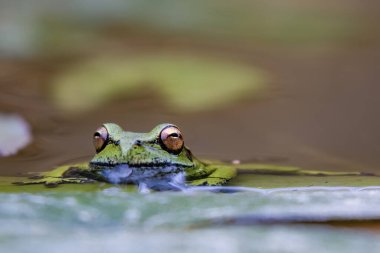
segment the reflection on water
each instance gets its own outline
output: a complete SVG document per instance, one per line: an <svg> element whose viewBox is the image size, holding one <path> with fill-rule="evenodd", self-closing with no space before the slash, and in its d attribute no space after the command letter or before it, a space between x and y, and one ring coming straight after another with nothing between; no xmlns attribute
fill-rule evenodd
<svg viewBox="0 0 380 253"><path fill-rule="evenodd" d="M358 191L341 190L331 191L316 190L312 191L292 191L286 190L262 193L256 192L244 192L232 194L219 194L203 192L195 192L173 193L165 192L149 194L125 193L115 187L96 193L72 193L14 194L0 194L0 220L1 224L0 231L1 250L5 252L43 252L50 252L53 247L55 252L102 252L106 251L119 252L146 252L146 249L154 249L158 252L187 252L215 250L222 252L249 252L254 249L263 252L377 252L380 248L379 235L360 230L355 232L351 230L321 226L285 225L238 227L233 226L208 228L191 228L193 224L212 219L226 217L234 217L251 214L265 218L281 218L301 216L332 218L338 217L353 218L380 218L380 192L377 188Z"/></svg>

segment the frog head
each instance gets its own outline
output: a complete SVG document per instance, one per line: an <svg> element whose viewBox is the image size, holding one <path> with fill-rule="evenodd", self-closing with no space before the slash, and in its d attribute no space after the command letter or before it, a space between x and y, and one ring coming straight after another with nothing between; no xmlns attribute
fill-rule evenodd
<svg viewBox="0 0 380 253"><path fill-rule="evenodd" d="M90 167L95 171L99 171L103 175L114 177L116 172L116 183L128 181L136 181L148 177L159 177L165 175L177 173L195 166L195 162L189 149L185 147L182 134L178 127L172 124L160 124L148 133L139 133L124 131L119 125L112 123L107 123L98 128L93 137L96 154L90 162ZM114 180L107 178L108 182Z"/></svg>

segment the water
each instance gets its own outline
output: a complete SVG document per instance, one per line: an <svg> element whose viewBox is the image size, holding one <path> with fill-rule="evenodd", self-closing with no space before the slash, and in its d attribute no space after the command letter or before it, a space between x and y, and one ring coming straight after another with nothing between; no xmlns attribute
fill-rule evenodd
<svg viewBox="0 0 380 253"><path fill-rule="evenodd" d="M352 190L343 189L334 191L316 190L287 190L254 192L254 191L229 194L219 194L202 191L190 192L164 192L145 194L124 192L115 186L98 192L84 193L75 192L69 193L49 192L37 194L0 194L0 252L150 252L207 252L211 251L226 252L250 252L258 250L262 252L378 252L380 248L380 235L366 230L352 230L347 228L316 225L253 225L249 226L217 225L208 222L216 219L252 215L263 218L282 218L299 216L332 219L337 217L349 219L356 218L380 218L380 189Z"/></svg>

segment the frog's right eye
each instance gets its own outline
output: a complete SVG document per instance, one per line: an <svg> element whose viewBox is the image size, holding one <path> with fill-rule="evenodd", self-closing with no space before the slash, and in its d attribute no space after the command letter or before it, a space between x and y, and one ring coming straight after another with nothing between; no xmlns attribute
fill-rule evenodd
<svg viewBox="0 0 380 253"><path fill-rule="evenodd" d="M107 145L108 139L108 132L106 128L104 127L99 127L94 134L93 141L96 152L99 153L101 150L105 149L103 148Z"/></svg>

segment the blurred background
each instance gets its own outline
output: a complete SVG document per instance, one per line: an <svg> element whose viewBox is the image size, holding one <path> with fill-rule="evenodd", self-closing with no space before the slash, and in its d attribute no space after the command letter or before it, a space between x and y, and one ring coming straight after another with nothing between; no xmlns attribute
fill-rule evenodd
<svg viewBox="0 0 380 253"><path fill-rule="evenodd" d="M176 123L183 131L186 143L196 156L227 161L237 159L242 161L298 165L308 169L380 171L380 121L378 117L380 109L380 28L380 4L375 1L351 0L314 1L284 0L280 1L212 0L175 1L163 0L68 0L64 1L52 0L0 0L0 155L0 175L19 175L26 172L48 170L57 165L88 160L94 153L92 134L103 122L116 122L129 131L147 132L157 124L164 122Z"/></svg>

